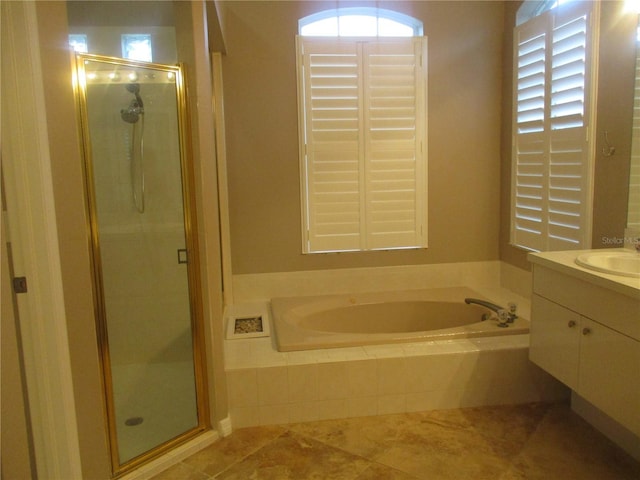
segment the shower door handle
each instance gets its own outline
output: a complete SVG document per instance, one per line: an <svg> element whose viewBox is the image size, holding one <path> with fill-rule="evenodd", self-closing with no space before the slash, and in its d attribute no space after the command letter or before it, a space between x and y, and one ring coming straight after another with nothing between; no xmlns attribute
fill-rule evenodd
<svg viewBox="0 0 640 480"><path fill-rule="evenodd" d="M178 249L177 251L178 263L181 264L188 264L188 253L187 249Z"/></svg>

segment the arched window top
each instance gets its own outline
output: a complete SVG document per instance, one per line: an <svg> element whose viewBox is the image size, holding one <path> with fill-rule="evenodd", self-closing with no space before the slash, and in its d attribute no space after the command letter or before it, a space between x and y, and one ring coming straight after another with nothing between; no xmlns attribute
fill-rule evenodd
<svg viewBox="0 0 640 480"><path fill-rule="evenodd" d="M516 14L516 25L520 25L531 19L540 15L545 12L563 4L573 0L525 0L519 8Z"/></svg>
<svg viewBox="0 0 640 480"><path fill-rule="evenodd" d="M351 8L341 8L326 10L310 15L299 20L299 33L303 36L329 36L333 37L342 36L353 36L406 37L423 35L423 26L422 22L410 16L390 10L368 7L355 7Z"/></svg>

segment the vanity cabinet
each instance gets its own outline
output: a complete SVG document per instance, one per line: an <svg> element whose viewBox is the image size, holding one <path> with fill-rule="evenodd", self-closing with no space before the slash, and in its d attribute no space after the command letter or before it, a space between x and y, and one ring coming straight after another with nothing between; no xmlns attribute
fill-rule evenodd
<svg viewBox="0 0 640 480"><path fill-rule="evenodd" d="M530 359L593 405L624 426L636 435L640 436L640 302L636 299L543 266L534 264L533 289L530 332Z"/></svg>
<svg viewBox="0 0 640 480"><path fill-rule="evenodd" d="M573 390L577 390L578 384L580 344L579 332L581 323L581 315L535 294L532 299L530 333L530 350L529 355L531 360Z"/></svg>
<svg viewBox="0 0 640 480"><path fill-rule="evenodd" d="M640 342L615 331L587 318L583 318L581 331L579 379L577 392L584 398L640 436Z"/></svg>

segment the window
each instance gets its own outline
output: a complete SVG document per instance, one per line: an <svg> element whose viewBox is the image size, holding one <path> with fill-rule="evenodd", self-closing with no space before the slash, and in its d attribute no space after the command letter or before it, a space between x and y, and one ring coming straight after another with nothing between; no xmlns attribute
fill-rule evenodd
<svg viewBox="0 0 640 480"><path fill-rule="evenodd" d="M75 52L82 53L88 53L88 46L87 35L83 34L70 34L68 37L69 44Z"/></svg>
<svg viewBox="0 0 640 480"><path fill-rule="evenodd" d="M303 253L309 253L426 247L427 189L426 133L426 37L367 38L321 37L298 36L297 40L300 150L303 237ZM378 17L372 17L380 24Z"/></svg>
<svg viewBox="0 0 640 480"><path fill-rule="evenodd" d="M319 36L342 37L346 36L405 37L421 36L423 32L422 22L412 17L394 11L367 7L356 7L354 8L342 8L324 11L305 17L299 21L299 33L303 36Z"/></svg>
<svg viewBox="0 0 640 480"><path fill-rule="evenodd" d="M547 11L555 8L562 4L572 1L573 0L525 0L517 12L516 17L516 25L519 25L538 16Z"/></svg>
<svg viewBox="0 0 640 480"><path fill-rule="evenodd" d="M142 61L151 62L152 60L152 55L151 34L124 34L121 36L122 50L123 58Z"/></svg>
<svg viewBox="0 0 640 480"><path fill-rule="evenodd" d="M511 233L511 244L533 251L562 250L585 248L590 246L591 226L593 152L589 129L592 115L591 101L593 82L592 66L593 36L591 24L597 2L572 2L561 4L517 26L514 33L514 92Z"/></svg>

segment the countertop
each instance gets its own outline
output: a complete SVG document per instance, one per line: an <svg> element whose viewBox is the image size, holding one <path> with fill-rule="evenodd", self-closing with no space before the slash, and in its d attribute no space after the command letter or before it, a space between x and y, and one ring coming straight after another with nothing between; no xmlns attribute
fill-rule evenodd
<svg viewBox="0 0 640 480"><path fill-rule="evenodd" d="M640 278L630 277L600 272L583 267L575 263L575 259L582 254L594 252L617 251L630 251L620 248L614 248L610 249L558 251L552 252L529 253L527 258L531 263L546 267L596 285L613 290L636 299L640 300Z"/></svg>

